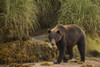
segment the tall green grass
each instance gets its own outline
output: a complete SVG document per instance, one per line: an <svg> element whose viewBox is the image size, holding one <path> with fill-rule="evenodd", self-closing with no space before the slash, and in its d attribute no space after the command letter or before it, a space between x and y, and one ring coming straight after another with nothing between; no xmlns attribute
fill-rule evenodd
<svg viewBox="0 0 100 67"><path fill-rule="evenodd" d="M19 39L19 40L26 39L29 37L29 34L32 30L33 32L35 28L36 29L38 24L37 22L37 18L35 14L36 14L36 10L37 10L35 6L35 2L31 0L0 0L0 34L2 34L1 38L0 36L1 41L10 41L14 40Z"/></svg>
<svg viewBox="0 0 100 67"><path fill-rule="evenodd" d="M59 13L58 24L76 24L80 26L84 29L86 29L84 30L88 33L92 33L96 31L97 29L97 27L100 22L100 7L97 5L92 3L91 0L66 0L62 2L62 6L60 10L59 9Z"/></svg>
<svg viewBox="0 0 100 67"><path fill-rule="evenodd" d="M92 33L98 31L98 28L97 28L100 24L100 9L99 2L98 0L92 1L94 0L55 0L57 1L53 0L35 0L36 3L39 11L38 11L39 13L37 14L37 18L40 25L42 29L52 27L57 25L55 24L76 24L80 26L88 33Z"/></svg>
<svg viewBox="0 0 100 67"><path fill-rule="evenodd" d="M0 42L3 42L15 40L20 40L27 39L29 36L34 34L33 32L40 29L46 29L57 25L58 24L76 24L82 27L88 33L92 33L97 31L98 32L100 28L100 6L99 0L94 0L96 1L90 0L13 0L0 0Z"/></svg>

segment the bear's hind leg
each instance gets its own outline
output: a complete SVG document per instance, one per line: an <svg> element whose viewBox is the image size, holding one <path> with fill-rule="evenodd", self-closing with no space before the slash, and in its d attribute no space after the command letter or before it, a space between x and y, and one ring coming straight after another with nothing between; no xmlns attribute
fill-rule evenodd
<svg viewBox="0 0 100 67"><path fill-rule="evenodd" d="M81 61L85 62L85 39L82 39L77 43L80 54L81 58Z"/></svg>
<svg viewBox="0 0 100 67"><path fill-rule="evenodd" d="M68 60L71 60L73 57L73 47L71 46L67 46L67 50L69 55L70 55L68 58Z"/></svg>

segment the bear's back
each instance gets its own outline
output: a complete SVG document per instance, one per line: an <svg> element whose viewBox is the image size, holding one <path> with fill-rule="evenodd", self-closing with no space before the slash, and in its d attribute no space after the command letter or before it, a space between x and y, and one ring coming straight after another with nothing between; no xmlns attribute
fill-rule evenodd
<svg viewBox="0 0 100 67"><path fill-rule="evenodd" d="M66 27L67 32L65 32L68 36L68 40L72 41L76 43L77 43L78 40L82 37L86 38L85 37L85 34L83 30L78 26L74 24L70 24L72 25L64 25L65 29Z"/></svg>
<svg viewBox="0 0 100 67"><path fill-rule="evenodd" d="M75 34L79 36L80 35L85 35L84 31L78 26L74 24L66 25L58 24L60 25L58 25L54 28L51 30L55 32L58 30L62 31L63 32L68 34L75 35Z"/></svg>

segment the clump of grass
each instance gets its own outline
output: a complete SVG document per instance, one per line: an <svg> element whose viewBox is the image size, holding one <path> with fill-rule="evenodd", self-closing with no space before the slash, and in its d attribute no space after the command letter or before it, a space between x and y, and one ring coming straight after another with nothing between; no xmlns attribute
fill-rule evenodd
<svg viewBox="0 0 100 67"><path fill-rule="evenodd" d="M5 42L15 40L20 40L27 39L29 36L30 32L34 32L35 29L38 28L38 24L36 20L36 16L35 13L36 15L36 10L37 10L35 6L35 2L32 0L24 0L26 1L18 0L14 0L16 1L11 0L7 0L3 1L5 0L0 0L0 29L3 31L0 31L2 34L3 32L3 37L0 38L1 40Z"/></svg>
<svg viewBox="0 0 100 67"><path fill-rule="evenodd" d="M42 29L48 28L54 26L52 25L56 25L53 23L57 21L56 17L57 18L58 13L57 12L60 8L61 4L61 0L35 0L38 7L37 7L39 10L37 15L39 16L37 18L40 25Z"/></svg>

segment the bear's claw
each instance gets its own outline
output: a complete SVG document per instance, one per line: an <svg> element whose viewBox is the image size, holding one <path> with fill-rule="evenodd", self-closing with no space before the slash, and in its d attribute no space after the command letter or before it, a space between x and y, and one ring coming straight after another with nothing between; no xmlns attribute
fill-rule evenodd
<svg viewBox="0 0 100 67"><path fill-rule="evenodd" d="M63 62L68 62L68 60L63 60Z"/></svg>
<svg viewBox="0 0 100 67"><path fill-rule="evenodd" d="M54 64L60 64L60 62L56 62L58 61L54 62Z"/></svg>

